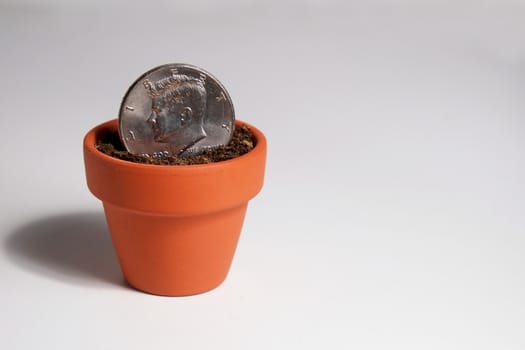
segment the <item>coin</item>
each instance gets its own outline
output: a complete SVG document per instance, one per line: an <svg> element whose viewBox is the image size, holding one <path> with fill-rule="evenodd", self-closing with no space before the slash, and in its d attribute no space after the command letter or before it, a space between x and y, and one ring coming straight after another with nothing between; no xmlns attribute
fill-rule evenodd
<svg viewBox="0 0 525 350"><path fill-rule="evenodd" d="M199 153L207 149L227 144L233 135L235 118L233 104L229 95L221 83L209 73L202 69L188 64L167 64L152 69L143 74L130 86L121 103L119 115L119 135L126 149L133 154L161 158L172 155L186 156Z"/></svg>

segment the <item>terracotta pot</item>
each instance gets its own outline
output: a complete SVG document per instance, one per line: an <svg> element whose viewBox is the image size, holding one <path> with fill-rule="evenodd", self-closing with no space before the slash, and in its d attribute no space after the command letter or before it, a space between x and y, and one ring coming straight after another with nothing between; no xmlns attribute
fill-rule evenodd
<svg viewBox="0 0 525 350"><path fill-rule="evenodd" d="M201 293L217 287L226 277L230 267L239 237L248 202L262 189L266 155L266 141L264 135L254 127L249 125L256 139L256 146L252 151L235 159L203 165L169 166L140 164L119 160L102 153L95 148L96 141L109 131L117 131L117 120L112 120L96 127L86 134L83 146L87 183L91 192L102 201L109 229L123 273L129 284L138 289L149 293L170 296L180 296ZM236 125L247 124L237 120Z"/></svg>

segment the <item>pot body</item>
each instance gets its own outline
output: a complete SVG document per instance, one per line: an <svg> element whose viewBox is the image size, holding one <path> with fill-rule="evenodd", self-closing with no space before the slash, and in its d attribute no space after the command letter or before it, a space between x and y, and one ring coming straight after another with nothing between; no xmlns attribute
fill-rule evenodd
<svg viewBox="0 0 525 350"><path fill-rule="evenodd" d="M266 139L260 131L248 124L256 139L254 149L246 154L231 160L201 165L170 166L139 164L115 159L97 150L95 145L106 133L117 131L117 120L112 120L93 128L84 139L84 155L87 183L91 192L103 202L107 222L123 273L129 284L138 289L153 294L175 296L190 295L205 292L218 286L227 276L235 251L249 200L259 192L263 185L266 154ZM237 120L237 126L247 124Z"/></svg>

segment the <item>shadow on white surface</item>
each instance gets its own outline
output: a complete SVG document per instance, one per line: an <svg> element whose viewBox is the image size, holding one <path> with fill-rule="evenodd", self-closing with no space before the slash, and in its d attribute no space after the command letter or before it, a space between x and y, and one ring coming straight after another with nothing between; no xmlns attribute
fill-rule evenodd
<svg viewBox="0 0 525 350"><path fill-rule="evenodd" d="M120 270L103 214L98 212L74 212L45 217L29 222L15 229L7 238L4 243L4 247L10 260L17 266L37 274L72 284L98 287L106 285L127 286Z"/></svg>

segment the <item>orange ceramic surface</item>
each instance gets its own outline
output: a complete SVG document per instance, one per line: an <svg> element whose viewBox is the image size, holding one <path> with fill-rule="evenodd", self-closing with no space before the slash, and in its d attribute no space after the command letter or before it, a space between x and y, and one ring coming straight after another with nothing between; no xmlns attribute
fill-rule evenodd
<svg viewBox="0 0 525 350"><path fill-rule="evenodd" d="M171 296L196 294L212 289L220 284L226 277L236 248L248 201L259 192L263 184L266 154L266 139L260 131L249 125L256 139L256 146L251 152L234 159L205 165L167 166L139 164L115 159L97 150L94 146L104 133L117 130L117 120L113 120L95 127L84 138L84 155L87 181L90 191L103 202L107 221L125 279L136 288L150 293ZM237 120L236 125L247 124Z"/></svg>

